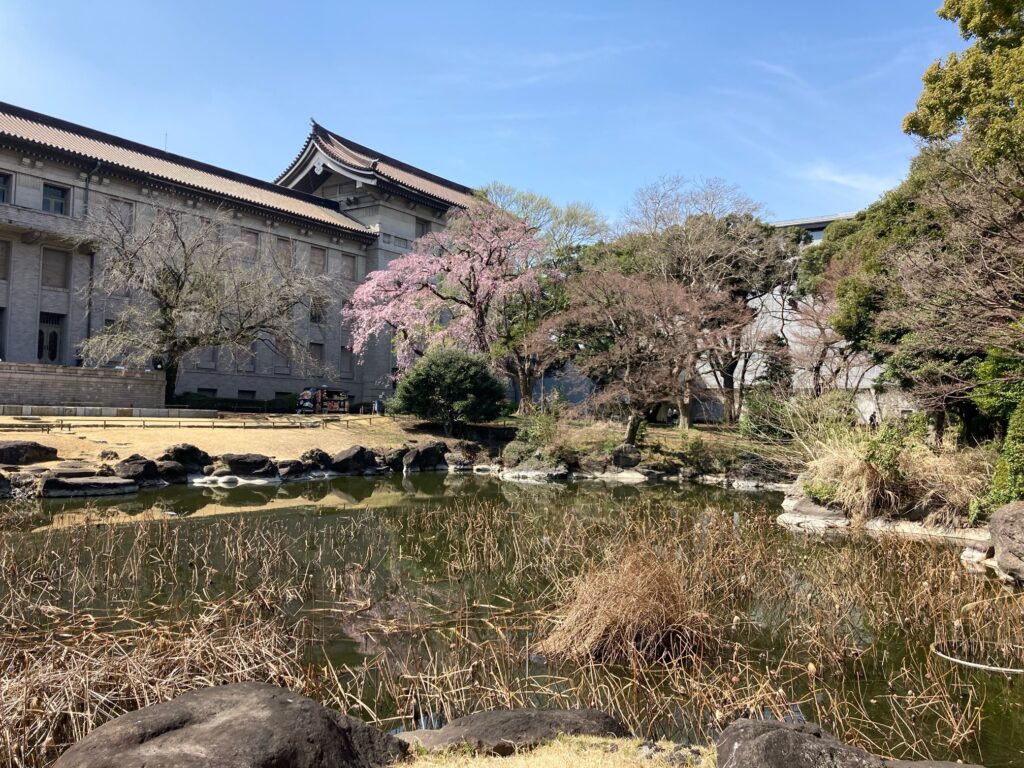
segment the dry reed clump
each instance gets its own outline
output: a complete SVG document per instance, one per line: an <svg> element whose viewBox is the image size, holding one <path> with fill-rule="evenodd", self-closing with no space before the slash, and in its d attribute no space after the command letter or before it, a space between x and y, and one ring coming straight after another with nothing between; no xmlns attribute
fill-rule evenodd
<svg viewBox="0 0 1024 768"><path fill-rule="evenodd" d="M815 456L808 464L803 476L805 489L819 500L837 506L856 520L882 516L927 518L931 524L949 526L963 523L969 516L972 503L983 495L991 476L994 457L988 447L961 448L941 446L934 448L912 439L902 438L887 445L882 439L852 432L818 444Z"/></svg>
<svg viewBox="0 0 1024 768"><path fill-rule="evenodd" d="M627 549L608 567L591 572L578 583L560 625L537 646L537 651L552 659L578 661L594 660L612 662L674 662L715 652L721 641L722 630L703 602L703 591L692 584L694 570L682 564L678 555L667 555L648 544L639 544Z"/></svg>
<svg viewBox="0 0 1024 768"><path fill-rule="evenodd" d="M258 596L247 595L199 606L198 616L192 619L137 621L125 616L96 617L86 614L73 615L52 607L43 612L49 626L46 630L10 616L0 619L0 763L27 768L49 765L65 748L83 738L92 729L124 713L171 698L190 689L232 682L259 680L305 692L314 686L303 664L310 643L299 627L269 609Z"/></svg>

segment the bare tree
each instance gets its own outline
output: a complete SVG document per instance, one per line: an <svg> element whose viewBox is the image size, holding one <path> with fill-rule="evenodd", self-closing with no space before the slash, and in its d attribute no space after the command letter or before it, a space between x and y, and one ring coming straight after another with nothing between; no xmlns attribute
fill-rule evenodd
<svg viewBox="0 0 1024 768"><path fill-rule="evenodd" d="M681 423L688 427L698 368L710 350L716 348L725 334L734 330L735 304L727 293L695 290L676 282L652 280L646 276L609 273L587 273L569 281L567 310L539 329L542 335L556 339L571 352L575 365L597 385L591 402L600 408L623 411L628 418L624 442L634 444L640 423L648 411L667 401L679 405Z"/></svg>
<svg viewBox="0 0 1024 768"><path fill-rule="evenodd" d="M258 342L308 369L313 365L303 331L310 306L322 313L334 297L329 279L295 264L292 251L267 242L264 247L230 234L230 219L219 210L206 215L155 202L133 214L132 209L112 203L95 210L86 223L85 241L102 259L91 289L96 295L128 298L108 301L107 326L83 342L80 352L87 365L105 365L112 362L139 367L161 364L166 372L166 400L173 399L177 376L184 358L197 350L214 347L230 357L249 358Z"/></svg>

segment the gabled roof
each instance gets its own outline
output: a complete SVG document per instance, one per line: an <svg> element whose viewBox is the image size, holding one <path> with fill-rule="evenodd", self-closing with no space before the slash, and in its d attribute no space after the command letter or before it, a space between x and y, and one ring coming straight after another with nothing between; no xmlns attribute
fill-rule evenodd
<svg viewBox="0 0 1024 768"><path fill-rule="evenodd" d="M467 207L474 199L474 189L433 174L383 154L338 135L313 121L311 132L296 159L276 180L280 184L288 177L293 181L297 180L296 170L302 170L317 150L330 159L338 163L355 176L364 178L371 183L386 187L397 185L399 191L406 190L418 196L424 196L447 206Z"/></svg>
<svg viewBox="0 0 1024 768"><path fill-rule="evenodd" d="M246 176L5 103L0 102L0 140L6 138L90 160L150 177L156 180L208 193L282 213L289 216L367 236L372 236L368 228L341 212L337 203L295 191L272 183Z"/></svg>

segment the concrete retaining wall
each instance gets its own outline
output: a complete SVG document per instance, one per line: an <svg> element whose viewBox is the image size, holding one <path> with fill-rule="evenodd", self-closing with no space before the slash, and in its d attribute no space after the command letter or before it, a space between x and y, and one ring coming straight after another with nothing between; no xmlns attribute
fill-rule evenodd
<svg viewBox="0 0 1024 768"><path fill-rule="evenodd" d="M164 373L160 371L126 370L13 363L0 363L0 403L9 405L136 409L164 409ZM60 413L42 413L35 411L27 414L5 414L10 415L79 415ZM125 413L124 415L146 415Z"/></svg>

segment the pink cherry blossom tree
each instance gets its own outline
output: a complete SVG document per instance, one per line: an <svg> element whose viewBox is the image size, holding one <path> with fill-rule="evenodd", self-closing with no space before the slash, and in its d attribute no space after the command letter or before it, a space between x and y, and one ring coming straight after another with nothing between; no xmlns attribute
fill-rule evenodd
<svg viewBox="0 0 1024 768"><path fill-rule="evenodd" d="M391 337L399 369L405 369L431 346L446 344L489 355L498 369L514 380L522 395L521 403L528 405L539 369L528 341L545 290L562 279L556 270L546 268L547 247L532 225L483 200L450 215L447 229L418 238L410 252L390 262L385 269L371 273L353 295L345 315L353 333L353 352L362 356L377 339Z"/></svg>

